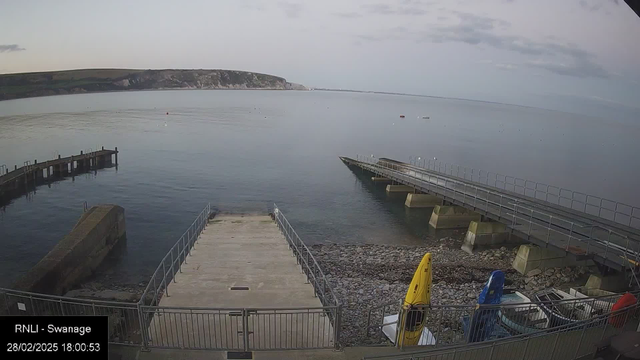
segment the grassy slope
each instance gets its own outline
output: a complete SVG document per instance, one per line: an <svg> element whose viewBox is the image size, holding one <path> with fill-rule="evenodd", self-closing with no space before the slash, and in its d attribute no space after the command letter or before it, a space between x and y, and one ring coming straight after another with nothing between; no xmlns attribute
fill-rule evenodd
<svg viewBox="0 0 640 360"><path fill-rule="evenodd" d="M33 91L51 89L66 89L79 86L100 83L110 83L117 79L132 74L141 72L144 70L122 69L83 69L77 70L46 72L8 74L0 75L0 93L11 94L17 95Z"/></svg>

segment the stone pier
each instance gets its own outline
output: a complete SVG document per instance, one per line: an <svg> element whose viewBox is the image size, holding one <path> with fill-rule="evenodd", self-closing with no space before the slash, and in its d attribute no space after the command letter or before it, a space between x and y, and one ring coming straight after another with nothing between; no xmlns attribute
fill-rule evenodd
<svg viewBox="0 0 640 360"><path fill-rule="evenodd" d="M58 295L62 295L93 273L117 243L126 237L126 227L123 208L116 205L97 205L85 212L74 227L47 255L13 285L14 289L24 291Z"/></svg>
<svg viewBox="0 0 640 360"><path fill-rule="evenodd" d="M511 236L505 224L496 222L487 222L471 221L462 246L461 249L470 254L472 254L474 249L480 246L488 246L513 242L520 243L522 241L515 237Z"/></svg>
<svg viewBox="0 0 640 360"><path fill-rule="evenodd" d="M387 193L393 193L410 192L414 192L414 188L409 186L403 185L387 185L386 190Z"/></svg>
<svg viewBox="0 0 640 360"><path fill-rule="evenodd" d="M408 193L405 203L405 206L411 208L432 208L438 205L442 205L442 200L436 196L426 194Z"/></svg>
<svg viewBox="0 0 640 360"><path fill-rule="evenodd" d="M585 285L585 288L593 290L597 290L613 292L619 292L627 290L630 281L626 278L624 273L616 273L618 274L607 275L591 274Z"/></svg>
<svg viewBox="0 0 640 360"><path fill-rule="evenodd" d="M481 221L481 215L462 207L456 206L446 206L436 205L434 209L429 222L430 226L436 229L443 229L466 228L468 227L471 221Z"/></svg>
<svg viewBox="0 0 640 360"><path fill-rule="evenodd" d="M381 177L375 177L375 176L371 178L372 181L378 183L391 183L392 181L392 180L387 178Z"/></svg>
<svg viewBox="0 0 640 360"><path fill-rule="evenodd" d="M525 276L530 271L536 269L545 270L549 268L583 265L589 266L594 264L591 260L583 260L579 261L566 255L564 252L554 250L547 248L542 248L532 244L520 245L516 258L513 260L513 268Z"/></svg>

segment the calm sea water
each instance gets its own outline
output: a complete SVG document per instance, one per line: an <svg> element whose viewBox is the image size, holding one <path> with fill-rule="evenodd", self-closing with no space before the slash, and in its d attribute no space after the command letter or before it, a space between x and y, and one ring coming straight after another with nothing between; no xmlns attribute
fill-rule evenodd
<svg viewBox="0 0 640 360"><path fill-rule="evenodd" d="M28 160L45 160L103 146L120 149L119 166L40 187L35 194L16 199L0 212L0 286L6 286L30 268L70 230L81 214L84 200L89 204L114 203L125 207L128 239L124 253L118 259L115 274L133 283L148 278L160 259L208 202L223 211L264 212L275 202L280 206L306 242L362 242L416 244L427 238L428 212L404 209L402 197L386 197L383 186L373 186L364 175L350 170L337 158L341 155L371 154L408 161L410 156L421 156L553 184L638 205L640 201L636 186L640 170L637 165L639 127L577 115L531 108L467 101L387 95L329 92L235 91L186 91L182 90L93 94L49 97L0 102L0 163L12 167Z"/></svg>

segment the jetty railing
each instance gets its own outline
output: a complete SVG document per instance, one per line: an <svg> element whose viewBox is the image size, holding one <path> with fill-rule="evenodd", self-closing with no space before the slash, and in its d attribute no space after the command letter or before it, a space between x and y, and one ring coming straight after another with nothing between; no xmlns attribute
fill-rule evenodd
<svg viewBox="0 0 640 360"><path fill-rule="evenodd" d="M222 308L141 306L142 320L147 326L145 347L156 348L224 350L238 351L315 349L338 348L338 331L333 325L331 319L339 319L340 306L332 306L301 308Z"/></svg>
<svg viewBox="0 0 640 360"><path fill-rule="evenodd" d="M335 294L326 277L312 253L303 241L302 241L285 216L274 203L274 216L276 223L281 231L284 235L290 248L293 252L298 264L300 265L308 280L313 286L315 294L320 300L323 305L328 306L339 306L340 304Z"/></svg>
<svg viewBox="0 0 640 360"><path fill-rule="evenodd" d="M570 360L593 354L597 349L598 343L604 339L631 330L636 330L640 304L637 303L631 306L592 318L567 324L549 329L544 329L534 332L522 334L506 338L471 344L463 344L442 348L431 347L427 349L377 356L365 356L364 359L371 360L427 360L482 359L486 360L503 359L547 359Z"/></svg>
<svg viewBox="0 0 640 360"><path fill-rule="evenodd" d="M273 214L275 221L288 243L290 248L293 252L297 262L301 267L302 271L306 276L308 281L313 287L314 291L314 295L318 297L322 305L327 309L326 314L331 321L335 334L335 347L339 347L341 323L342 306L335 294L327 278L312 253L296 232L280 209L274 204Z"/></svg>
<svg viewBox="0 0 640 360"><path fill-rule="evenodd" d="M560 187L515 177L452 164L424 157L410 157L410 164L417 167L472 181L548 202L588 214L596 216L638 229L640 229L640 208L620 202Z"/></svg>
<svg viewBox="0 0 640 360"><path fill-rule="evenodd" d="M146 287L140 300L141 305L148 305L153 306L158 305L162 296L165 295L169 296L167 287L170 282L175 280L176 273L182 272L182 264L187 262L187 258L197 241L198 237L207 224L211 211L211 204L209 203L199 214L189 227L167 253L163 258L151 277Z"/></svg>

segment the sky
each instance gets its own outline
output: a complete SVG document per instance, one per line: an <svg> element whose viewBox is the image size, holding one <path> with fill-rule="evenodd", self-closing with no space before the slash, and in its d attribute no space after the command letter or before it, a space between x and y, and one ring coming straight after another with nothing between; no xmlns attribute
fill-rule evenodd
<svg viewBox="0 0 640 360"><path fill-rule="evenodd" d="M315 87L397 92L502 102L562 110L606 113L611 109L640 119L640 18L621 0L323 0L307 1L249 0L183 1L165 0L143 1L0 0L0 73L9 73L84 68L203 68L232 69L266 73L284 77L289 81Z"/></svg>

